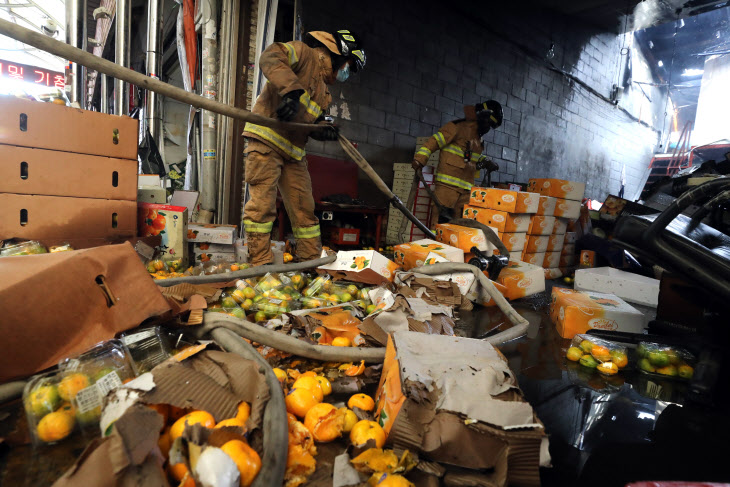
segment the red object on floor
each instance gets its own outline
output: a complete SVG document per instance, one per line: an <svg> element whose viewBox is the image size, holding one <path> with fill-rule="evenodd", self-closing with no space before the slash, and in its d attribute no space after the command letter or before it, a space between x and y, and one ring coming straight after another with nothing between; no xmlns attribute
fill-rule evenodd
<svg viewBox="0 0 730 487"><path fill-rule="evenodd" d="M728 487L730 484L724 483L699 482L685 481L644 481L642 482L635 482L626 484L626 487Z"/></svg>
<svg viewBox="0 0 730 487"><path fill-rule="evenodd" d="M358 245L360 237L360 229L342 228L337 227L332 229L332 232L330 238L331 243L339 245Z"/></svg>

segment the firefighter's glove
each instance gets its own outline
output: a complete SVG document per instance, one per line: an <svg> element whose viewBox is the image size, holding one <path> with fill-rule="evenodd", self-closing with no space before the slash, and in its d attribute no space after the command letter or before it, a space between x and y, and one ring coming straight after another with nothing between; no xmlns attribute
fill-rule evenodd
<svg viewBox="0 0 730 487"><path fill-rule="evenodd" d="M337 126L327 123L321 123L322 128L313 131L309 134L311 138L320 141L333 141L338 140L339 136L339 129Z"/></svg>
<svg viewBox="0 0 730 487"><path fill-rule="evenodd" d="M499 167L498 164L488 158L477 163L476 168L479 170L485 169L489 172L499 171Z"/></svg>
<svg viewBox="0 0 730 487"><path fill-rule="evenodd" d="M304 90L294 90L284 95L276 111L277 117L280 120L286 122L293 120L297 114L299 109L301 95L304 93Z"/></svg>
<svg viewBox="0 0 730 487"><path fill-rule="evenodd" d="M413 169L417 171L423 168L423 164L421 164L418 160L414 159L412 162L412 165Z"/></svg>

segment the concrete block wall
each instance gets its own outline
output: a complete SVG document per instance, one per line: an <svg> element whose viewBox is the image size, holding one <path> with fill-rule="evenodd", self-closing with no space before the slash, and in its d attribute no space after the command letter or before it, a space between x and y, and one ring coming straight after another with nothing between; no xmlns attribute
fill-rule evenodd
<svg viewBox="0 0 730 487"><path fill-rule="evenodd" d="M602 201L608 193L618 193L621 169L625 165L628 198L638 191L659 137L657 131L638 122L562 74L549 69L544 57L552 43L554 55L550 62L607 97L618 77L620 46L617 34L603 32L561 15L524 8L518 11L495 11L492 5L472 11L459 11L444 2L424 1L391 2L380 0L349 3L346 10L335 0L304 0L303 17L305 31L350 28L365 38L368 61L365 71L342 84L332 85L333 104L329 109L346 137L358 144L358 149L388 184L392 181L392 164L411 161L417 137L430 135L446 122L463 116L462 106L491 98L504 105L504 125L485 136L486 152L501 167L492 180L525 182L531 177L556 177L587 182L587 195ZM345 158L338 143L309 141L308 153ZM386 203L366 176L360 174L360 196L371 203Z"/></svg>

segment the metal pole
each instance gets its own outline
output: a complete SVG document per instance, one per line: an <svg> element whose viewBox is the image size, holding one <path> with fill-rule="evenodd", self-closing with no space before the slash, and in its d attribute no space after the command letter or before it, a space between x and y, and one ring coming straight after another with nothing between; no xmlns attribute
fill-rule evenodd
<svg viewBox="0 0 730 487"><path fill-rule="evenodd" d="M130 66L130 55L129 51L130 35L131 7L131 0L117 0L116 6L115 47L115 63L120 66L127 68ZM125 115L129 113L129 87L123 80L116 78L115 83L114 98L115 102L114 107L114 113L118 115Z"/></svg>
<svg viewBox="0 0 730 487"><path fill-rule="evenodd" d="M107 77L105 73L101 73L99 78L100 88L100 95L101 99L100 108L102 113L109 114L109 105Z"/></svg>
<svg viewBox="0 0 730 487"><path fill-rule="evenodd" d="M201 64L202 70L201 76L203 97L213 100L217 100L218 90L218 55L217 28L218 0L211 0L200 5L204 9L201 28L202 34ZM200 114L202 139L202 151L203 155L200 194L201 209L212 212L216 212L217 204L216 194L217 186L217 133L216 129L217 121L217 114L203 109Z"/></svg>
<svg viewBox="0 0 730 487"><path fill-rule="evenodd" d="M162 55L161 50L161 46L163 23L162 4L163 0L148 0L147 44L146 61L146 67L147 75L158 80L160 76ZM162 145L161 134L161 130L162 122L158 95L153 91L147 90L145 97L145 116L150 133L153 139L157 143L158 147Z"/></svg>
<svg viewBox="0 0 730 487"><path fill-rule="evenodd" d="M86 0L66 0L66 43L70 45L86 51L87 47L86 22ZM86 68L75 62L69 62L66 69L67 75L67 85L66 89L71 103L78 103L79 107L83 109L86 107Z"/></svg>

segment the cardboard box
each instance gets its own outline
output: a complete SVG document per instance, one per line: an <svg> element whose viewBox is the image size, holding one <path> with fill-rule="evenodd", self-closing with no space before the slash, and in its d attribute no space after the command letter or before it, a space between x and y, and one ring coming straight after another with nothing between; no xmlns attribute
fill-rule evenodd
<svg viewBox="0 0 730 487"><path fill-rule="evenodd" d="M0 95L0 111L3 115L0 120L0 144L37 148L126 159L137 160L137 145L139 134L138 121L130 117L106 114L47 103L42 103L10 96Z"/></svg>
<svg viewBox="0 0 730 487"><path fill-rule="evenodd" d="M116 333L136 327L146 319L166 313L170 308L130 244L126 243L83 250L2 258L3 277L0 281L0 315L7 331L4 337L4 350L0 357L0 382L27 376L55 365L63 358L79 354L99 342L113 338Z"/></svg>
<svg viewBox="0 0 730 487"><path fill-rule="evenodd" d="M579 263L580 268L590 268L595 267L595 262L596 256L595 251L587 250L583 250L580 252Z"/></svg>
<svg viewBox="0 0 730 487"><path fill-rule="evenodd" d="M632 307L616 295L582 291L560 288L553 288L550 309L551 319L561 337L571 339L577 334L585 333L591 329L596 329L634 333L643 333L646 323L646 318L644 314Z"/></svg>
<svg viewBox="0 0 730 487"><path fill-rule="evenodd" d="M563 199L557 199L557 203L555 208L554 215L557 217L561 217L571 219L576 219L580 216L580 212L581 202L579 201Z"/></svg>
<svg viewBox="0 0 730 487"><path fill-rule="evenodd" d="M497 228L499 232L519 233L528 231L530 224L530 215L520 214L512 214L496 210L476 207L468 205L465 205L463 212L463 217L474 219L490 227Z"/></svg>
<svg viewBox="0 0 730 487"><path fill-rule="evenodd" d="M560 260L559 263L559 267L567 267L574 266L576 263L577 259L575 255L576 254L561 254Z"/></svg>
<svg viewBox="0 0 730 487"><path fill-rule="evenodd" d="M207 262L221 262L232 263L236 262L236 253L203 251L198 249L194 249L194 264L202 263Z"/></svg>
<svg viewBox="0 0 730 487"><path fill-rule="evenodd" d="M320 266L318 269L326 272L337 279L344 279L368 284L379 285L388 282L393 282L396 270L400 269L396 263L388 259L376 251L372 250L357 250L355 251L339 251L337 254L337 260L330 264L324 266Z"/></svg>
<svg viewBox="0 0 730 487"><path fill-rule="evenodd" d="M575 272L575 289L582 291L591 291L614 294L627 301L657 308L658 300L660 281L655 279L609 267L601 267L589 269L580 269Z"/></svg>
<svg viewBox="0 0 730 487"><path fill-rule="evenodd" d="M538 210L536 214L546 216L553 216L557 202L557 198L546 196L541 195L539 201Z"/></svg>
<svg viewBox="0 0 730 487"><path fill-rule="evenodd" d="M553 228L552 233L557 235L561 235L565 234L567 230L568 220L567 220L563 218L556 218L555 221Z"/></svg>
<svg viewBox="0 0 730 487"><path fill-rule="evenodd" d="M92 198L135 201L136 195L137 162L132 160L77 154L72 153L6 145L0 145L0 193L7 193Z"/></svg>
<svg viewBox="0 0 730 487"><path fill-rule="evenodd" d="M576 240L577 240L577 236L576 232L567 232L566 230L564 244L575 244Z"/></svg>
<svg viewBox="0 0 730 487"><path fill-rule="evenodd" d="M208 224L192 223L188 225L187 240L194 242L214 243L232 245L236 238L237 225L224 225Z"/></svg>
<svg viewBox="0 0 730 487"><path fill-rule="evenodd" d="M210 252L221 253L235 253L235 245L217 244L204 243L200 242L196 242L194 245L194 251L200 253Z"/></svg>
<svg viewBox="0 0 730 487"><path fill-rule="evenodd" d="M562 255L575 255L576 251L576 248L575 244L564 244L562 249L561 252Z"/></svg>
<svg viewBox="0 0 730 487"><path fill-rule="evenodd" d="M185 267L188 261L186 237L188 220L186 207L182 207L149 203L138 203L138 214L139 236L162 235L161 245L157 248L163 260L174 260L181 257Z"/></svg>
<svg viewBox="0 0 730 487"><path fill-rule="evenodd" d="M161 187L137 187L137 194L136 198L138 202L161 204L167 204L167 193L165 189Z"/></svg>
<svg viewBox="0 0 730 487"><path fill-rule="evenodd" d="M36 239L55 238L100 238L116 236L131 237L137 235L136 202L132 201L33 195L0 194L0 240L12 238Z"/></svg>
<svg viewBox="0 0 730 487"><path fill-rule="evenodd" d="M397 330L389 337L380 381L376 395L375 415L387 434L387 443L396 449L413 451L430 460L452 466L470 469L471 485L540 484L539 467L541 463L541 446L547 447L544 429L529 404L525 401L503 356L490 345L480 340ZM483 392L474 395L475 389Z"/></svg>
<svg viewBox="0 0 730 487"><path fill-rule="evenodd" d="M507 249L511 252L521 252L524 248L526 243L527 233L504 233L500 234L501 240Z"/></svg>
<svg viewBox="0 0 730 487"><path fill-rule="evenodd" d="M542 267L546 252L533 253L523 252L521 258L522 261L531 264Z"/></svg>
<svg viewBox="0 0 730 487"><path fill-rule="evenodd" d="M545 285L544 272L541 266L515 260L510 260L508 266L501 271L499 276L497 282L505 286L506 290L505 296L511 300L539 293L545 291Z"/></svg>
<svg viewBox="0 0 730 487"><path fill-rule="evenodd" d="M396 264L400 266L405 270L424 265L426 258L429 253L433 253L437 254L451 262L464 263L464 251L458 248L429 239L423 239L412 242L400 244L394 247L394 259Z"/></svg>
<svg viewBox="0 0 730 487"><path fill-rule="evenodd" d="M538 212L539 198L539 194L491 188L487 188L473 187L470 194L469 205L513 213L531 214Z"/></svg>
<svg viewBox="0 0 730 487"><path fill-rule="evenodd" d="M255 361L246 359L235 354L211 350L201 350L203 345L189 348L143 375L106 395L99 428L109 433L90 442L78 459L55 483L56 487L119 485L143 487L169 485L158 445L159 432L164 425L164 417L150 408L146 404L167 404L177 407L208 411L217 422L235 415L237 406L242 401L248 402L252 408L245 427L252 436L259 437L262 432L263 412L271 395L264 377ZM188 444L176 458L187 465L189 471L194 471L204 445L220 447L228 440L244 440L244 429L232 428L209 430L205 428L197 431L189 429L182 434ZM251 441L251 446L261 458L266 458L260 442ZM220 474L225 477L224 470L219 468Z"/></svg>
<svg viewBox="0 0 730 487"><path fill-rule="evenodd" d="M555 217L547 216L533 215L531 218L531 222L528 230L528 234L533 235L544 235L548 236L552 234L555 223Z"/></svg>
<svg viewBox="0 0 730 487"><path fill-rule="evenodd" d="M438 241L460 249L466 254L471 252L471 248L475 246L481 251L491 253L495 249L494 245L488 242L482 230L473 228L448 224L437 224L434 230ZM491 228L498 237L499 233L496 228Z"/></svg>
<svg viewBox="0 0 730 487"><path fill-rule="evenodd" d="M564 245L564 235L556 235L554 234L549 237L549 240L546 251L549 252L556 252L561 253Z"/></svg>
<svg viewBox="0 0 730 487"><path fill-rule="evenodd" d="M552 252L546 252L545 255L542 266L544 268L555 268L560 266L561 255L559 251L554 251Z"/></svg>
<svg viewBox="0 0 730 487"><path fill-rule="evenodd" d="M546 253L550 238L549 236L528 235L527 238L526 243L523 249L523 252L528 253Z"/></svg>
<svg viewBox="0 0 730 487"><path fill-rule="evenodd" d="M548 280L555 279L559 279L559 278L564 276L564 274L561 268L554 267L556 268L544 268L545 279Z"/></svg>
<svg viewBox="0 0 730 487"><path fill-rule="evenodd" d="M585 183L571 181L558 179L530 179L527 187L527 191L540 193L541 195L571 200L582 201L585 191Z"/></svg>

